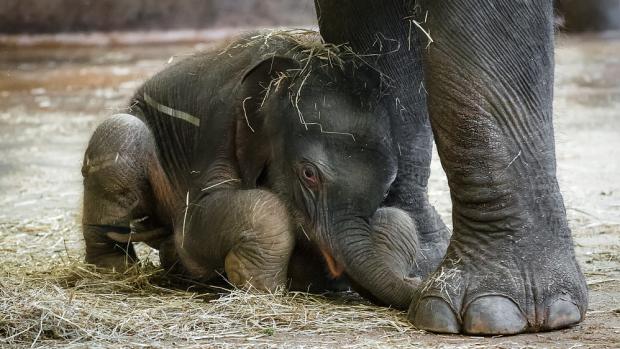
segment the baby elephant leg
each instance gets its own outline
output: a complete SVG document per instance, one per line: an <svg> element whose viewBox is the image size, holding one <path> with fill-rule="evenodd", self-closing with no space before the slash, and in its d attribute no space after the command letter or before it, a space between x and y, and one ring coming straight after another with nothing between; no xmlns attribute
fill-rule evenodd
<svg viewBox="0 0 620 349"><path fill-rule="evenodd" d="M114 268L122 270L137 260L131 240L112 239L113 236L130 236L130 221L147 216L151 210L149 204L153 202L147 175L148 161L152 161L154 145L151 134L142 121L131 115L118 114L103 122L94 132L86 151L82 168L84 189L83 212L83 232L86 250L86 261L97 266Z"/></svg>
<svg viewBox="0 0 620 349"><path fill-rule="evenodd" d="M212 193L198 201L189 205L183 217L176 221L175 232L175 244L181 262L192 277L205 280L216 276L218 271L223 269L229 281L237 287L253 287L260 290L273 290L286 282L288 264L294 244L294 238L288 213L285 204L271 192L256 189L254 190L224 190Z"/></svg>
<svg viewBox="0 0 620 349"><path fill-rule="evenodd" d="M421 282L420 278L410 278L411 273L416 270L417 260L424 257L419 248L418 236L413 221L405 211L392 207L382 207L374 214L370 221L373 232L370 237L372 251L367 252L375 255L380 262L379 268L385 271L386 283L399 280L391 291L380 294L373 294L360 283L350 279L352 287L364 297L379 305L391 306L401 309L406 309L409 305L413 292L417 289Z"/></svg>
<svg viewBox="0 0 620 349"><path fill-rule="evenodd" d="M370 221L374 231L372 238L377 253L383 256L386 263L392 266L392 270L407 279L416 266L418 258L423 258L419 246L418 236L413 221L405 211L392 207L383 207L378 210ZM420 279L416 280L408 279L410 283L421 283Z"/></svg>

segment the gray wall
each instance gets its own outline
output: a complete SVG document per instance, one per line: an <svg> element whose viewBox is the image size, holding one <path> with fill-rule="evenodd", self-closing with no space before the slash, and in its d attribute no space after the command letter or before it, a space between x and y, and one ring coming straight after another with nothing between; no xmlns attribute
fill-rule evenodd
<svg viewBox="0 0 620 349"><path fill-rule="evenodd" d="M562 26L564 30L573 32L616 30L620 30L620 0L557 0L556 5L563 22Z"/></svg>
<svg viewBox="0 0 620 349"><path fill-rule="evenodd" d="M246 27L255 26L289 26L314 24L315 20L313 0L0 0L0 33L44 33L88 31L137 30L186 28L202 28L240 26Z"/></svg>
<svg viewBox="0 0 620 349"><path fill-rule="evenodd" d="M228 27L285 26L295 26L315 24L313 0L0 0L0 33L53 33L60 32L167 29ZM554 0L564 22L563 29L570 31L596 31L610 29L620 29L620 0Z"/></svg>

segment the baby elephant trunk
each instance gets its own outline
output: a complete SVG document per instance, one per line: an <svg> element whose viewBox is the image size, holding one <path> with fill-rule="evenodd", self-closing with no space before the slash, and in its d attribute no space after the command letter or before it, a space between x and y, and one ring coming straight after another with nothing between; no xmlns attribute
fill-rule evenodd
<svg viewBox="0 0 620 349"><path fill-rule="evenodd" d="M360 217L349 218L336 225L335 234L332 234L331 245L335 259L341 264L355 289L361 294L378 303L401 309L408 309L413 293L421 281L409 278L409 274L415 266L415 259L418 247L417 235L412 220L404 211L394 208L383 208L378 210L369 221Z"/></svg>

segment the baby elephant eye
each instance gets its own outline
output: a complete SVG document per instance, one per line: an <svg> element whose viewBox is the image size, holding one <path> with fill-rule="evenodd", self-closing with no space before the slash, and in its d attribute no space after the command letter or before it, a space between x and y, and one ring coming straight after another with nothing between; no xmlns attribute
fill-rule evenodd
<svg viewBox="0 0 620 349"><path fill-rule="evenodd" d="M301 174L303 179L307 184L312 185L316 185L318 182L318 176L317 171L313 166L309 165L303 165L301 168Z"/></svg>

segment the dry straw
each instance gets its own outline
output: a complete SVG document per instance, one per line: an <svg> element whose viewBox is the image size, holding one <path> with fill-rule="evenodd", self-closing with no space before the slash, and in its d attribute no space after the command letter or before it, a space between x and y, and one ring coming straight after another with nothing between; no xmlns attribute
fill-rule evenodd
<svg viewBox="0 0 620 349"><path fill-rule="evenodd" d="M288 347L293 346L328 347L341 342L352 347L374 347L379 343L406 344L406 339L415 332L402 312L370 305L352 293L324 296L282 291L272 294L234 289L208 288L198 285L171 286L169 277L151 262L155 256L143 249L138 251L145 262L124 273L103 272L83 263L79 228L69 216L45 221L17 222L0 224L0 248L4 253L0 270L0 344L27 347L112 347L168 347L172 346L193 347ZM357 336L376 337L378 342L354 341Z"/></svg>

